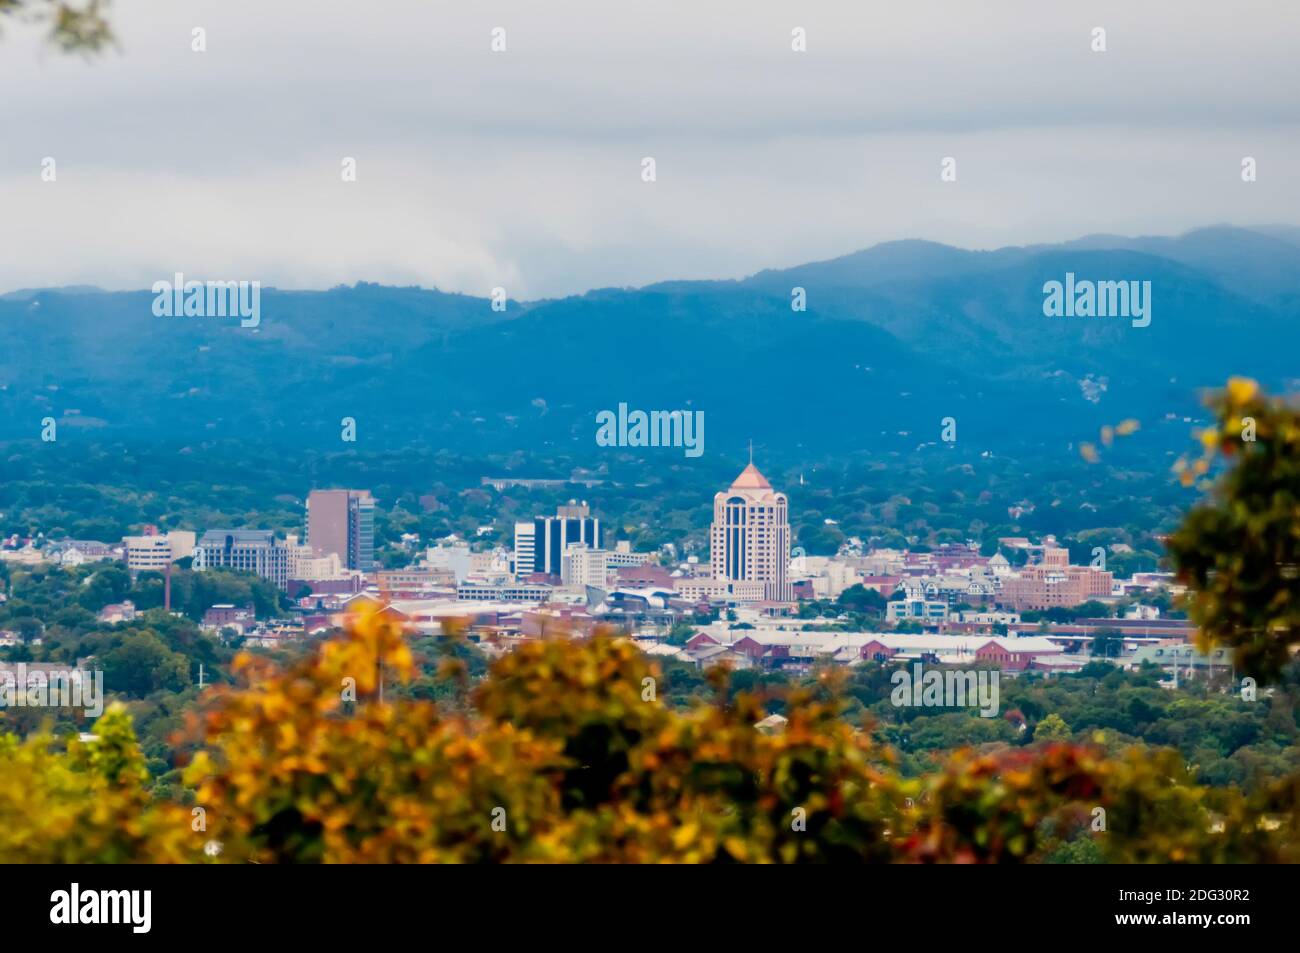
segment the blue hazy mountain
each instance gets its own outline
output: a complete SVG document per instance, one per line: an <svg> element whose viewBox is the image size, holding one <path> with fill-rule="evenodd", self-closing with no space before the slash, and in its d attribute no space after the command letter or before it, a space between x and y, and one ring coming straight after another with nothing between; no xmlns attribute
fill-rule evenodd
<svg viewBox="0 0 1300 953"><path fill-rule="evenodd" d="M890 242L836 259L761 272L743 280L674 282L510 305L495 313L486 299L429 290L361 284L316 292L262 290L260 327L241 329L236 319L154 317L150 292L43 289L0 297L0 439L35 438L45 416L60 420L60 441L108 438L197 444L222 437L292 446L337 442L342 417L356 418L359 449L398 449L413 441L461 452L558 449L597 458L595 414L624 402L631 408L704 410L707 445L736 447L746 439L817 450L908 448L937 437L943 417L957 418L961 440L995 451L1027 445L1059 447L1095 437L1098 426L1135 416L1153 450L1186 437L1184 417L1198 414L1198 388L1220 385L1232 374L1250 374L1274 389L1289 386L1300 344L1300 229L1208 227L1173 239L1091 236L1064 244L973 252L924 241ZM1079 279L1151 281L1152 321L1142 329L1123 318L1047 318L1043 311L1043 285L1070 272ZM793 288L805 289L807 311L791 310Z"/></svg>

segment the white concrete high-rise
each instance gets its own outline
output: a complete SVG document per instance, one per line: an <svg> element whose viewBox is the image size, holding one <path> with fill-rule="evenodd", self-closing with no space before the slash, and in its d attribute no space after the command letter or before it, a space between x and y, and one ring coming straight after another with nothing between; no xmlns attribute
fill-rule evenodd
<svg viewBox="0 0 1300 953"><path fill-rule="evenodd" d="M714 579L736 582L758 582L763 584L765 600L787 602L793 600L793 592L788 579L790 552L790 531L787 496L775 490L751 461L728 489L715 495L713 523L711 529L711 573Z"/></svg>
<svg viewBox="0 0 1300 953"><path fill-rule="evenodd" d="M594 549L581 542L568 544L562 559L561 577L563 584L571 586L589 586L599 588L606 588L608 584L608 554L605 550Z"/></svg>
<svg viewBox="0 0 1300 953"><path fill-rule="evenodd" d="M133 574L142 571L163 572L168 564L184 557L192 556L196 543L195 532L174 530L164 535L154 534L123 537L124 557L127 567Z"/></svg>
<svg viewBox="0 0 1300 953"><path fill-rule="evenodd" d="M514 571L516 578L524 578L534 572L535 558L535 527L533 521L517 521L515 525L514 548L513 555Z"/></svg>

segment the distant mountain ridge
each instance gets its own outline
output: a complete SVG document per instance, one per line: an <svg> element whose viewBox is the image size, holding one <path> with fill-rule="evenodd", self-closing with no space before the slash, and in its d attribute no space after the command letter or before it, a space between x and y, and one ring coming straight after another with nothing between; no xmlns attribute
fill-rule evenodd
<svg viewBox="0 0 1300 953"><path fill-rule="evenodd" d="M1215 226L1172 238L1084 237L1064 244L969 251L917 240L890 242L838 258L726 281L676 281L533 302L509 302L506 312L494 312L485 298L363 283L324 291L262 290L260 327L247 330L228 318L155 318L149 291L43 290L0 295L0 439L36 439L45 416L71 426L69 438L193 442L232 437L289 446L337 441L344 416L357 420L358 448L396 449L411 441L457 449L523 450L559 447L596 461L609 450L594 446L596 412L618 407L704 410L707 445L735 447L748 438L827 451L904 447L937 438L942 417L957 418L959 438L994 451L1020 444L1061 446L1094 436L1099 425L1136 416L1153 448L1164 446L1160 422L1174 416L1180 440L1187 435L1180 418L1197 413L1196 388L1221 384L1231 374L1250 374L1273 388L1289 386L1300 341L1300 228ZM1088 279L1151 281L1154 320L1142 329L1121 318L1048 318L1043 315L1043 284L1069 273ZM795 287L806 293L807 311L790 309Z"/></svg>

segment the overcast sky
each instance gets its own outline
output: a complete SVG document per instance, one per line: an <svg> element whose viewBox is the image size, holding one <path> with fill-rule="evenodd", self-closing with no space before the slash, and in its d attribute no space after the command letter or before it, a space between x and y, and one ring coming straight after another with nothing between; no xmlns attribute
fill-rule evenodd
<svg viewBox="0 0 1300 953"><path fill-rule="evenodd" d="M309 289L367 280L487 294L494 285L526 298L675 278L729 277L843 254L886 240L917 236L973 248L1062 240L1093 232L1172 234L1203 224L1300 224L1300 7L1296 0L982 0L789 0L619 0L368 0L219 0L115 0L110 10L120 48L90 60L55 52L35 29L4 19L0 48L0 290L73 283L139 289L173 273ZM1242 184L1239 165L1246 154L1258 159L1258 182ZM957 182L940 182L942 157L957 157ZM344 156L356 157L358 181L340 181ZM492 28L506 29L507 52L490 52ZM1106 28L1107 53L1091 52L1092 29ZM656 159L658 182L641 181L643 156ZM807 30L807 53L790 50L794 27ZM191 51L192 28L206 29L207 52ZM41 161L56 159L57 182L41 182Z"/></svg>

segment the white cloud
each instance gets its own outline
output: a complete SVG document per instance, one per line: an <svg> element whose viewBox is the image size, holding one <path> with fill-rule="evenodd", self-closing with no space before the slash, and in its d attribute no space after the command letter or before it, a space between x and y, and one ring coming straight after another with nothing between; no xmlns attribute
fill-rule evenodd
<svg viewBox="0 0 1300 953"><path fill-rule="evenodd" d="M1300 22L1288 1L1049 4L1019 0L987 4L932 0L897 5L764 3L359 4L319 0L307 7L227 0L184 4L114 4L122 50L89 63L44 49L30 29L9 25L0 44L0 88L24 93L6 100L5 138L0 143L0 288L76 282L139 288L172 271L253 278L284 287L321 287L358 280L427 284L484 295L494 284L528 297L678 277L729 277L842 253L891 238L924 237L975 247L1064 239L1093 231L1168 233L1211 222L1267 222L1300 205L1300 177L1296 176ZM1247 153L1260 159L1260 181L1245 187L1235 173ZM940 184L937 165L944 154L958 157L958 183ZM808 30L809 53L789 52L789 30L797 24ZM489 29L507 27L509 53L488 52ZM1109 53L1088 51L1089 30L1107 27ZM657 157L659 182L640 182L641 156ZM340 182L341 157L358 158L359 182ZM58 159L58 183L39 181L40 158ZM189 51L190 27L208 31L208 53Z"/></svg>

